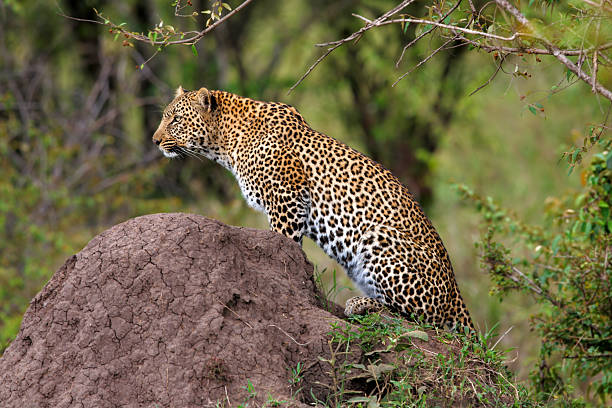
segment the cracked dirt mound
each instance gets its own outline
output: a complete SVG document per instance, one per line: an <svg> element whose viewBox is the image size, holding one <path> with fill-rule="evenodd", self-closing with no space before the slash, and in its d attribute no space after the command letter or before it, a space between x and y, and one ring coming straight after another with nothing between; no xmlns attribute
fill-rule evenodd
<svg viewBox="0 0 612 408"><path fill-rule="evenodd" d="M325 388L317 382L329 383L317 357L326 354L330 323L339 319L321 309L312 278L313 269L296 243L274 232L232 227L197 215L177 214L157 214L136 218L116 226L95 237L82 251L68 259L31 303L17 337L0 360L0 399L2 407L62 407L73 406L96 407L207 407L220 402L235 407L250 397L262 404L269 398L288 401L295 392L290 383L291 369L302 363L307 368L301 386L324 399ZM297 402L283 405L306 406Z"/></svg>

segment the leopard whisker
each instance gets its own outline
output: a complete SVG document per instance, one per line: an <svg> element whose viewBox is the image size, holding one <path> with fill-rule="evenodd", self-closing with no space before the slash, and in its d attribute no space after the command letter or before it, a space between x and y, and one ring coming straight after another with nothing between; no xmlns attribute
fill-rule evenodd
<svg viewBox="0 0 612 408"><path fill-rule="evenodd" d="M199 161L203 161L196 152L192 150L185 147L179 146L178 147L179 151L183 153L188 156L198 159Z"/></svg>

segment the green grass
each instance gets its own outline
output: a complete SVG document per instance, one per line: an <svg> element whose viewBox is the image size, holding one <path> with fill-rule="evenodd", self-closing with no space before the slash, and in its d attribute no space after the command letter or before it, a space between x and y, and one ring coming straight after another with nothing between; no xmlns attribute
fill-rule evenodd
<svg viewBox="0 0 612 408"><path fill-rule="evenodd" d="M482 335L474 336L438 331L431 327L409 325L404 319L375 313L351 318L349 323L332 325L329 344L329 357L319 359L327 364L328 372L334 386L325 401L316 401L319 406L330 407L418 407L467 405L472 406L496 406L501 407L536 406L523 386L514 382L513 375L505 365L506 352L498 349L493 329ZM346 357L354 354L354 347L358 347L362 354L361 360L356 362Z"/></svg>

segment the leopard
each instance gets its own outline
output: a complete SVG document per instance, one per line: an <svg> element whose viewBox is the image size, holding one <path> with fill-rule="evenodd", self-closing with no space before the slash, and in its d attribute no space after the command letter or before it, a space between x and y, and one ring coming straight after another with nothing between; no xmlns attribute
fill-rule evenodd
<svg viewBox="0 0 612 408"><path fill-rule="evenodd" d="M346 300L345 315L350 316L383 310L389 310L409 319L416 319L438 327L474 329L474 325L458 287L448 253L436 229L408 188L385 167L344 143L311 128L297 109L285 103L259 101L221 90L202 88L190 91L179 86L163 113L160 123L152 138L165 157L202 156L223 166L233 174L248 205L266 215L271 229L301 244L305 236L311 239L329 256L338 262L362 294Z"/></svg>

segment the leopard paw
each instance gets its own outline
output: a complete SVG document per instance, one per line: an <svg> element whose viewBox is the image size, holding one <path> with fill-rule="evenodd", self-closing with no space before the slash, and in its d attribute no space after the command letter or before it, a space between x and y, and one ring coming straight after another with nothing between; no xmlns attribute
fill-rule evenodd
<svg viewBox="0 0 612 408"><path fill-rule="evenodd" d="M384 309L384 306L378 301L372 298L359 296L350 298L346 302L345 308L344 312L345 316L362 315L368 313L374 312L378 312Z"/></svg>

